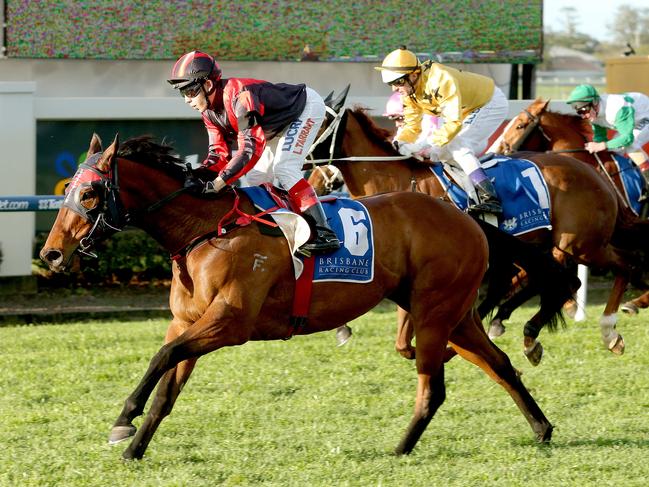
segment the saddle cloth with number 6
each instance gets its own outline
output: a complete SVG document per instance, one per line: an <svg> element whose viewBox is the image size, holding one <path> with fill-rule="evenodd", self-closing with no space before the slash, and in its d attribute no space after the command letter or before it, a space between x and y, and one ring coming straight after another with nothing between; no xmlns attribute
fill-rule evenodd
<svg viewBox="0 0 649 487"><path fill-rule="evenodd" d="M360 202L347 198L325 197L320 199L329 223L341 242L341 247L334 252L315 255L313 282L330 281L364 283L370 283L373 279L374 263L374 247L372 223L371 218L367 210ZM263 185L254 187L240 188L252 201L257 208L263 211L277 206L281 203L275 194L271 195ZM277 216L274 212L271 216ZM284 229L280 223L280 228Z"/></svg>

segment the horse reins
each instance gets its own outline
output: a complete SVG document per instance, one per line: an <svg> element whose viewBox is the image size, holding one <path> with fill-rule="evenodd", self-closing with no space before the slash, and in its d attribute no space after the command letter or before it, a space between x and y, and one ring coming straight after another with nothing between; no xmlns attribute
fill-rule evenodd
<svg viewBox="0 0 649 487"><path fill-rule="evenodd" d="M303 166L303 170L312 169L318 166L323 166L330 165L333 161L366 162L384 162L409 159L411 157L402 155L394 156L354 156L338 158L334 157L336 143L338 132L345 110L343 107L338 113L330 107L326 106L327 113L331 115L334 119L312 145L307 156L308 160ZM329 158L325 159L313 159L312 154L316 147L325 141L331 135L331 142L329 146Z"/></svg>

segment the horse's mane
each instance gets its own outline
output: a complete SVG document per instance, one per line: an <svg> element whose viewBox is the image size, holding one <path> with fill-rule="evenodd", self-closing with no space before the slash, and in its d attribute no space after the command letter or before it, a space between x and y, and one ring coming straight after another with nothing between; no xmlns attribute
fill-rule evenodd
<svg viewBox="0 0 649 487"><path fill-rule="evenodd" d="M565 130L566 128L575 132L588 140L592 137L592 128L590 122L576 115L557 112L546 110L545 112L552 120L556 120L557 126L561 127Z"/></svg>
<svg viewBox="0 0 649 487"><path fill-rule="evenodd" d="M375 123L367 114L367 109L362 107L355 107L350 111L359 123L365 133L370 139L374 143L388 152L388 154L397 154L397 152L394 148L390 140L393 134L393 132L382 128L375 124Z"/></svg>
<svg viewBox="0 0 649 487"><path fill-rule="evenodd" d="M135 162L158 168L177 178L184 178L184 171L183 160L178 157L175 153L175 149L163 141L158 144L151 135L143 135L137 137L131 138L120 144L117 156Z"/></svg>

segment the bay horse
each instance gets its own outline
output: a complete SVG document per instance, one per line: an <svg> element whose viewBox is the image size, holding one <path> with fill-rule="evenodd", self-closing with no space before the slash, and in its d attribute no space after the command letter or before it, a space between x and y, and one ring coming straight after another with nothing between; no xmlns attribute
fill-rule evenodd
<svg viewBox="0 0 649 487"><path fill-rule="evenodd" d="M604 179L616 188L616 192L622 201L622 208L627 206L625 199L626 194L620 172L612 157L612 151L603 151L593 155L584 149L585 143L593 139L593 131L590 122L574 114L556 112L548 109L550 100L538 98L522 111L510 122L494 145L496 152L507 155L517 150L522 150L542 152L553 152L575 158L594 167ZM628 302L623 303L620 308L624 313L637 314L641 308L649 308L649 291ZM630 219L635 218L625 211ZM647 210L645 201L643 211Z"/></svg>
<svg viewBox="0 0 649 487"><path fill-rule="evenodd" d="M127 223L145 230L173 256L170 308L173 315L163 345L153 357L141 381L126 400L109 436L110 444L133 438L123 454L124 459L141 459L158 426L169 413L200 357L223 347L241 345L250 340L280 340L292 336L330 330L369 311L386 297L410 312L417 342L417 389L413 417L396 449L396 454L409 454L445 398L443 357L448 343L463 357L481 368L509 393L529 423L538 441L550 441L552 426L521 381L506 354L489 341L474 307L477 291L487 267L488 251L486 240L478 225L469 217L446 204L421 194L403 192L363 199L374 234L374 279L369 283L314 282L308 322L298 329L291 325L292 303L296 286L291 252L285 239L263 234L256 223L215 232L234 211L236 221L253 219L254 207L248 198L231 186L209 199L194 194L185 187L185 170L171 147L155 143L149 138L137 138L120 145L118 137L104 151L96 134L91 141L86 162L81 165L66 192L66 197L39 256L55 271L65 271L75 251L88 252L94 243L123 228ZM141 414L157 383L157 392L139 430L132 423ZM368 219L359 218L357 225L370 228Z"/></svg>
<svg viewBox="0 0 649 487"><path fill-rule="evenodd" d="M526 241L553 250L554 257L564 264L569 259L582 264L608 269L614 272L616 279L600 321L600 330L603 343L613 353L622 354L625 346L623 338L616 329L616 313L628 281L636 277L637 252L644 252L649 231L649 224L631 218L619 209L620 204L612 187L598 175L594 168L569 157L553 154L522 152L514 156L530 160L539 167L550 192L552 230L533 231L520 237ZM333 154L323 154L341 173L351 196L356 197L393 191L418 191L441 199L447 196L428 165L414 159L402 160L389 141L390 132L376 126L362 109L345 109L338 128ZM506 314L532 296L529 291L517 294L507 306ZM535 341L528 328L524 332L524 349L528 349ZM369 156L391 159L378 162L365 159ZM309 181L316 187L315 177ZM321 151L317 157L324 157ZM349 160L357 157L363 160Z"/></svg>

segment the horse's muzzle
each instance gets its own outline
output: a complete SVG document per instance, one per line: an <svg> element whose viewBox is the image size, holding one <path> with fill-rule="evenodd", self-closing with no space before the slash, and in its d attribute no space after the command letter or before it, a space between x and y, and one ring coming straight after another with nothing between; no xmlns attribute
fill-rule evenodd
<svg viewBox="0 0 649 487"><path fill-rule="evenodd" d="M65 265L63 252L58 249L50 248L43 248L39 255L41 259L46 263L53 272L61 272L65 270Z"/></svg>

